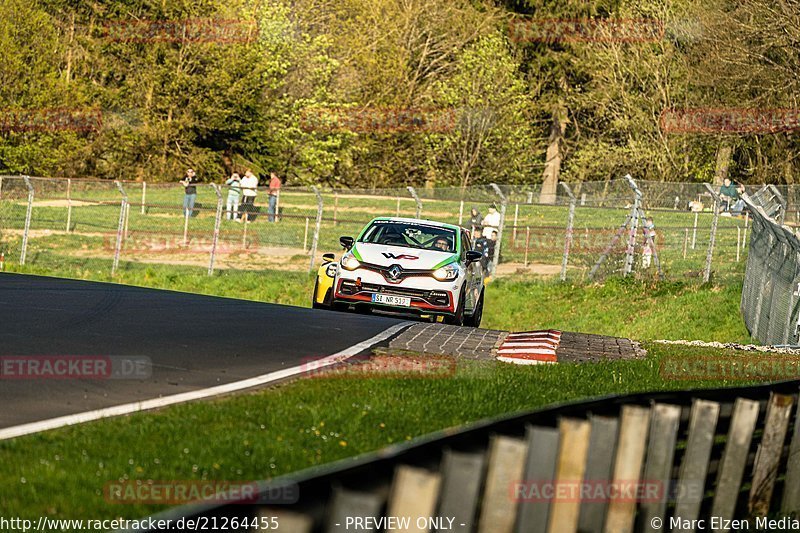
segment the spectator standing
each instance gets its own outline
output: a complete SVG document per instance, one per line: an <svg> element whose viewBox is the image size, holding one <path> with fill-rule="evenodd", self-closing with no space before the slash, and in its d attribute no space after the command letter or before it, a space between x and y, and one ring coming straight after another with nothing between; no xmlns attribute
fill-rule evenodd
<svg viewBox="0 0 800 533"><path fill-rule="evenodd" d="M495 249L497 244L498 234L498 230L492 230L492 231L488 240L487 253L487 262L486 269L489 275L493 276L496 270L496 265L494 262ZM498 256L498 262L501 260ZM485 234L485 227L484 232Z"/></svg>
<svg viewBox="0 0 800 533"><path fill-rule="evenodd" d="M269 222L275 222L277 212L279 195L282 182L275 172L270 172L269 191L268 216Z"/></svg>
<svg viewBox="0 0 800 533"><path fill-rule="evenodd" d="M239 173L233 173L229 179L225 183L225 185L229 186L226 202L226 219L231 220L231 219L238 220L238 213L241 195L242 191L241 186L241 179Z"/></svg>
<svg viewBox="0 0 800 533"><path fill-rule="evenodd" d="M481 223L482 227L482 235L490 240L493 232L498 232L501 220L501 216L497 209L495 204L492 204L489 208L488 213Z"/></svg>
<svg viewBox="0 0 800 533"><path fill-rule="evenodd" d="M240 186L241 186L243 198L242 199L242 208L244 220L248 224L251 220L251 214L254 210L257 193L258 179L250 169L247 169L244 176L241 180Z"/></svg>
<svg viewBox="0 0 800 533"><path fill-rule="evenodd" d="M482 255L479 261L485 277L489 275L489 264L491 260L489 253L490 244L488 239L482 236L481 229L477 227L474 228L472 233L473 241L473 249L481 253Z"/></svg>
<svg viewBox="0 0 800 533"><path fill-rule="evenodd" d="M470 222L471 230L473 233L475 229L482 229L481 224L482 220L481 215L476 206L471 209L471 215Z"/></svg>
<svg viewBox="0 0 800 533"><path fill-rule="evenodd" d="M731 206L737 201L739 200L739 194L736 186L729 178L725 178L719 192L721 198L722 208L723 211L729 211Z"/></svg>
<svg viewBox="0 0 800 533"><path fill-rule="evenodd" d="M197 192L196 183L196 175L193 169L189 168L186 172L186 176L179 182L184 186L185 193L183 203L184 215L191 217L193 213L193 209L196 201Z"/></svg>
<svg viewBox="0 0 800 533"><path fill-rule="evenodd" d="M646 217L643 230L645 239L642 254L642 268L647 269L650 267L654 250L656 233L655 232L655 225L651 217Z"/></svg>

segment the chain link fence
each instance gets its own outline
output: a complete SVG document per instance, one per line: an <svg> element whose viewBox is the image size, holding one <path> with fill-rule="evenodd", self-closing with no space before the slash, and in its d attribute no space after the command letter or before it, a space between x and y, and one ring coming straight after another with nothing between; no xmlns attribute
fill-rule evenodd
<svg viewBox="0 0 800 533"><path fill-rule="evenodd" d="M800 323L800 245L795 228L780 223L781 218L796 219L797 211L787 212L784 197L768 186L753 195L743 197L752 218L752 227L749 252L742 291L741 309L745 323L752 336L763 344L798 345L798 327Z"/></svg>
<svg viewBox="0 0 800 533"><path fill-rule="evenodd" d="M246 213L241 201L231 201L230 189L224 185L198 184L194 207L184 209L184 188L178 184L1 176L0 181L0 253L7 264L27 264L44 271L71 266L79 269L111 272L158 264L207 270L312 270L325 252L340 252L339 236L356 234L375 216L423 217L470 227L481 222L492 204L501 216L492 250L493 275L526 274L548 276L572 281L601 280L612 275L708 280L713 277L741 276L746 258L750 216L733 217L719 211L719 200L711 188L703 184L613 180L560 185L555 194L543 195L540 184L471 186L467 188L433 188L337 189L318 187L283 187L277 197L275 217L269 217L269 190L259 187L254 204ZM770 193L754 191L752 197L768 202L772 197L795 198L792 191L773 188ZM783 203L780 212L788 218L793 214Z"/></svg>

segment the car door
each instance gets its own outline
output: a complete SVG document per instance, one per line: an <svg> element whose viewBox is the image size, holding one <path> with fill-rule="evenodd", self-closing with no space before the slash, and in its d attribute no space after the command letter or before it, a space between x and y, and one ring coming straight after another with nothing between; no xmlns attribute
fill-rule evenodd
<svg viewBox="0 0 800 533"><path fill-rule="evenodd" d="M480 275L476 267L480 267L478 263L467 264L466 256L466 252L472 249L472 244L468 234L462 230L461 233L461 264L464 266L466 273L464 288L465 294L465 308L472 310L476 304L479 293L476 292L476 280L479 281Z"/></svg>

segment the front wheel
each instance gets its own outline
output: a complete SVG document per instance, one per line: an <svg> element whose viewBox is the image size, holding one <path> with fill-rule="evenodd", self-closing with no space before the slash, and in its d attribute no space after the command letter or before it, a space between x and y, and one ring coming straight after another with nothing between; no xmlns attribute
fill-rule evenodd
<svg viewBox="0 0 800 533"><path fill-rule="evenodd" d="M464 325L475 328L479 327L482 319L482 315L484 306L484 290L482 290L479 298L477 302L472 315L465 317L464 321Z"/></svg>
<svg viewBox="0 0 800 533"><path fill-rule="evenodd" d="M456 312L454 316L445 316L444 320L446 324L461 326L464 325L464 311L465 299L464 292L462 289L462 293L459 299L458 304L456 308Z"/></svg>

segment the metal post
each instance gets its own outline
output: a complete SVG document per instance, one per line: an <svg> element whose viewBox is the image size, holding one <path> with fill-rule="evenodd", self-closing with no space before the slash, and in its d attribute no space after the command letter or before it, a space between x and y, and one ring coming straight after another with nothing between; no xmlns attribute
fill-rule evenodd
<svg viewBox="0 0 800 533"><path fill-rule="evenodd" d="M131 206L128 202L126 205L125 219L124 226L124 238L126 241L129 237L129 227L130 209Z"/></svg>
<svg viewBox="0 0 800 533"><path fill-rule="evenodd" d="M223 207L223 201L220 187L216 184L211 183L212 186L217 198L217 203L215 217L215 222L212 240L212 244L210 254L208 273L209 277L213 274L216 251L218 243Z"/></svg>
<svg viewBox="0 0 800 533"><path fill-rule="evenodd" d="M496 270L499 263L500 252L502 241L508 199L496 183L489 183L501 200L501 213L500 225L498 229L498 237L495 245L494 256L492 259L492 275L495 275Z"/></svg>
<svg viewBox="0 0 800 533"><path fill-rule="evenodd" d="M462 198L460 201L459 212L458 225L462 227L463 221L463 215L464 201Z"/></svg>
<svg viewBox="0 0 800 533"><path fill-rule="evenodd" d="M275 208L274 221L277 222L281 220L281 217L279 216L280 212L280 189L278 189L275 196L276 196L276 203Z"/></svg>
<svg viewBox="0 0 800 533"><path fill-rule="evenodd" d="M29 176L23 176L23 179L28 190L28 198L25 223L24 226L20 259L20 265L24 265L26 260L26 255L28 240L30 226L32 214L32 210L35 193L34 188L30 181Z"/></svg>
<svg viewBox="0 0 800 533"><path fill-rule="evenodd" d="M183 242L183 247L187 246L187 245L189 217L190 210L186 209L184 211L184 219Z"/></svg>
<svg viewBox="0 0 800 533"><path fill-rule="evenodd" d="M685 260L687 255L687 251L689 236L689 229L685 227L685 238L683 248L683 259Z"/></svg>
<svg viewBox="0 0 800 533"><path fill-rule="evenodd" d="M304 236L303 251L306 252L308 251L307 244L308 239L309 221L309 217L305 217L305 225Z"/></svg>
<svg viewBox="0 0 800 533"><path fill-rule="evenodd" d="M315 186L311 186L317 198L317 210L314 233L312 239L311 251L310 256L309 272L313 271L318 244L323 211L323 199L318 188Z"/></svg>
<svg viewBox="0 0 800 533"><path fill-rule="evenodd" d="M333 218L333 222L334 226L337 225L337 221L338 205L339 199L338 192L334 191L334 203ZM308 218L306 218L306 231L307 233L308 225ZM305 250L305 245L304 248Z"/></svg>
<svg viewBox="0 0 800 533"><path fill-rule="evenodd" d="M695 212L693 231L691 248L694 250L696 245L696 239L698 223L698 219L699 213Z"/></svg>
<svg viewBox="0 0 800 533"><path fill-rule="evenodd" d="M528 257L530 241L530 227L526 225L526 242L524 260L524 266L527 267L528 265Z"/></svg>
<svg viewBox="0 0 800 533"><path fill-rule="evenodd" d="M396 205L396 216L399 217L400 213L400 198L398 195Z"/></svg>
<svg viewBox="0 0 800 533"><path fill-rule="evenodd" d="M719 215L719 206L721 205L721 201L709 183L705 183L704 185L712 196L714 198L715 204L709 241L709 245L707 251L704 275L704 282L707 283L710 281L712 261L713 257L713 251L715 243L717 227Z"/></svg>
<svg viewBox="0 0 800 533"><path fill-rule="evenodd" d="M517 230L518 218L519 204L515 204L514 222L512 232L512 242L513 244L516 240L516 236Z"/></svg>
<svg viewBox="0 0 800 533"><path fill-rule="evenodd" d="M245 249L247 248L247 229L249 225L248 217L250 212L246 212L245 215L244 219L242 223L243 227L242 244L242 248Z"/></svg>
<svg viewBox="0 0 800 533"><path fill-rule="evenodd" d="M66 232L69 233L71 224L72 205L71 200L71 179L68 178L67 181L67 215L66 228Z"/></svg>
<svg viewBox="0 0 800 533"><path fill-rule="evenodd" d="M2 195L3 181L3 176L0 176L0 199L2 199Z"/></svg>
<svg viewBox="0 0 800 533"><path fill-rule="evenodd" d="M636 235L638 230L639 218L639 209L641 204L642 194L635 182L629 174L624 177L634 192L634 202L631 213L631 227L629 233L629 238L623 270L623 276L626 276L632 272L635 256Z"/></svg>
<svg viewBox="0 0 800 533"><path fill-rule="evenodd" d="M422 203L413 186L408 186L407 189L410 194L414 200L416 204L416 213L415 218L420 218L422 207Z"/></svg>
<svg viewBox="0 0 800 533"><path fill-rule="evenodd" d="M141 210L141 214L144 215L145 214L146 194L146 183L144 180L142 183L142 191Z"/></svg>
<svg viewBox="0 0 800 533"><path fill-rule="evenodd" d="M736 259L737 264L740 260L741 235L741 227L737 225L737 240Z"/></svg>
<svg viewBox="0 0 800 533"><path fill-rule="evenodd" d="M112 277L118 268L122 244L125 215L128 202L128 196L119 180L114 182L122 196L119 215L114 257L112 265Z"/></svg>
<svg viewBox="0 0 800 533"><path fill-rule="evenodd" d="M576 198L570 188L564 181L560 183L569 197L569 206L567 226L566 230L564 251L562 261L561 272L560 281L566 281L566 275L569 255L573 237L573 232L574 218L576 206Z"/></svg>

